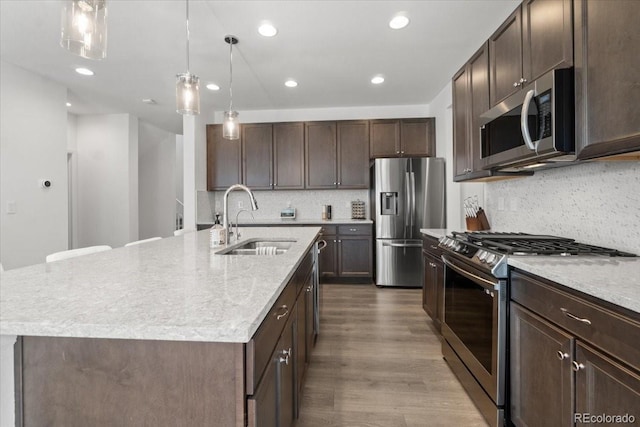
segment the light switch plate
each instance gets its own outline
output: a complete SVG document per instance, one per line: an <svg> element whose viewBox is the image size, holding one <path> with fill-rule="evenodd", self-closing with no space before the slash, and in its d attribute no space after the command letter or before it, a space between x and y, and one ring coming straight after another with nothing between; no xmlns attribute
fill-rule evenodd
<svg viewBox="0 0 640 427"><path fill-rule="evenodd" d="M14 201L9 201L7 202L7 206L6 213L9 214L15 214L16 212L16 202Z"/></svg>

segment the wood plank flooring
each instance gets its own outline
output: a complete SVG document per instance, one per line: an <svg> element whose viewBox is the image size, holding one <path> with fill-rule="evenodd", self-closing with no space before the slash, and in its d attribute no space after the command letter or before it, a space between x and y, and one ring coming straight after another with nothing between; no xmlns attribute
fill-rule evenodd
<svg viewBox="0 0 640 427"><path fill-rule="evenodd" d="M421 305L421 289L378 288L373 285L321 285L322 298L320 333L307 374L299 417L295 427L392 427L483 426L487 425L442 358L439 339Z"/></svg>

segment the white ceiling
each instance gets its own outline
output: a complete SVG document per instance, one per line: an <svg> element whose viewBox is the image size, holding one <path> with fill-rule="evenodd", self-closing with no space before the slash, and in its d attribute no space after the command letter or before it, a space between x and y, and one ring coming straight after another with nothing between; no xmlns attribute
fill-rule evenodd
<svg viewBox="0 0 640 427"><path fill-rule="evenodd" d="M427 104L438 94L455 72L519 4L519 0L325 1L232 1L190 0L191 72L201 77L201 112L208 115L228 108L228 45L222 40L227 33L237 36L240 43L234 47L234 106L238 111L249 110ZM62 0L0 0L0 59L45 76L69 88L70 111L77 114L127 112L167 130L182 133L182 117L175 112L175 75L186 71L185 0L108 0L108 57L101 61L86 60L68 52L59 46ZM387 22L398 12L404 12L412 21L403 30L390 30ZM256 33L258 25L265 20L273 23L279 31L275 37L265 38ZM79 65L95 70L95 77L83 77L73 71ZM387 79L382 85L373 86L369 80L379 73ZM295 78L300 85L293 90L284 86L286 78ZM222 89L214 93L203 87L210 82L216 82ZM154 98L158 105L144 105L142 98Z"/></svg>

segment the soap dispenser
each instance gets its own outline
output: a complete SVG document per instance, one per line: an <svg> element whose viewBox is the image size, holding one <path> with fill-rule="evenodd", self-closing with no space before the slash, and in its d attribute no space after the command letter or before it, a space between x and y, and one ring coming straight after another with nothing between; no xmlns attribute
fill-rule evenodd
<svg viewBox="0 0 640 427"><path fill-rule="evenodd" d="M223 231L223 228L220 222L220 213L215 213L215 219L214 224L210 230L210 247L216 247L225 244L225 235Z"/></svg>

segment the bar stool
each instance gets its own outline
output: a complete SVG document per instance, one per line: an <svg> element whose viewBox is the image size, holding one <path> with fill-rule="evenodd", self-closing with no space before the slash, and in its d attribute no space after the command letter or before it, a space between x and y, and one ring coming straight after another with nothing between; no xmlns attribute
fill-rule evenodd
<svg viewBox="0 0 640 427"><path fill-rule="evenodd" d="M161 237L154 237L150 238L141 240L135 241L130 242L124 245L126 247L133 246L153 241L160 240L163 238Z"/></svg>
<svg viewBox="0 0 640 427"><path fill-rule="evenodd" d="M113 248L107 245L96 245L98 246L93 246L75 249L57 252L46 256L46 263L80 256L110 250Z"/></svg>

